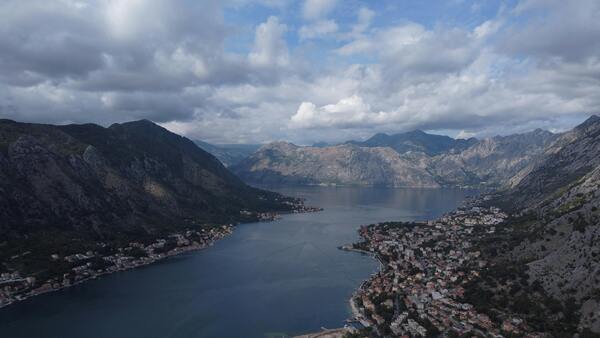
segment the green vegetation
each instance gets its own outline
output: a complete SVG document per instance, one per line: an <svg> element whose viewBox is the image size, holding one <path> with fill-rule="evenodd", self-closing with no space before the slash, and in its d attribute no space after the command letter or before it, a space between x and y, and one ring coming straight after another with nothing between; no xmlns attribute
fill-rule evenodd
<svg viewBox="0 0 600 338"><path fill-rule="evenodd" d="M574 198L572 199L567 202L562 204L556 209L555 209L553 213L554 217L562 216L563 215L580 208L585 204L587 200L583 194L579 194Z"/></svg>
<svg viewBox="0 0 600 338"><path fill-rule="evenodd" d="M488 314L494 320L498 320L499 314L508 312L526 319L528 323L534 330L548 332L559 337L576 331L579 320L579 305L572 297L562 302L546 294L539 283L528 284L527 266L523 263L508 263L500 264L481 271L481 278L465 286L465 300L473 305L478 311Z"/></svg>

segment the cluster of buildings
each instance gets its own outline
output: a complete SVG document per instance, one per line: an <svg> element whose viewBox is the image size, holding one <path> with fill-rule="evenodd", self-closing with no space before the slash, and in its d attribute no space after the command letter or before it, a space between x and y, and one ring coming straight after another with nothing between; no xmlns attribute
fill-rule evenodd
<svg viewBox="0 0 600 338"><path fill-rule="evenodd" d="M167 257L188 251L201 249L211 245L217 240L231 233L233 228L232 224L220 226L210 227L173 234L164 238L159 238L150 243L131 242L125 247L114 247L102 242L95 243L93 251L80 252L62 256L57 253L51 254L48 260L49 270L53 271L50 278L37 278L33 276L23 276L17 271L1 271L5 267L0 266L0 308L20 300L44 293L67 287L101 275L146 265ZM321 212L321 208L305 206L301 199L283 202L291 206L290 213ZM270 221L278 219L281 213L273 212L267 212L259 213L243 210L239 213L259 221ZM30 254L29 250L10 259L15 259Z"/></svg>
<svg viewBox="0 0 600 338"><path fill-rule="evenodd" d="M465 284L479 276L479 272L487 263L471 243L478 236L495 231L495 227L508 216L496 208L464 207L433 221L414 223L383 223L362 227L359 231L364 241L343 247L348 250L362 251L376 256L381 263L382 268L360 287L350 300L355 318L348 327L352 331L369 330L380 336L433 336L443 333L469 334L490 337L503 337L510 333L528 333L527 324L521 319L508 316L501 322L494 322L485 314L477 312L472 305L463 301Z"/></svg>
<svg viewBox="0 0 600 338"><path fill-rule="evenodd" d="M241 210L239 214L246 216L253 216L257 218L261 222L270 221L274 221L280 219L282 214L281 212L267 212L257 213L245 210ZM289 213L295 214L298 213L305 213L322 211L322 208L307 206L302 203L298 202L294 203L290 202L284 202L284 204L290 205L292 208Z"/></svg>
<svg viewBox="0 0 600 338"><path fill-rule="evenodd" d="M149 264L164 258L188 251L201 249L211 245L217 240L229 235L232 231L231 224L198 230L191 230L157 239L151 243L147 244L132 242L126 247L110 248L104 243L96 243L97 251L90 251L63 256L52 254L49 259L57 265L68 265L68 271L63 271L58 275L43 281L39 281L33 276L24 277L18 272L7 272L0 274L0 308L17 301L36 295L67 287L104 274L130 269Z"/></svg>

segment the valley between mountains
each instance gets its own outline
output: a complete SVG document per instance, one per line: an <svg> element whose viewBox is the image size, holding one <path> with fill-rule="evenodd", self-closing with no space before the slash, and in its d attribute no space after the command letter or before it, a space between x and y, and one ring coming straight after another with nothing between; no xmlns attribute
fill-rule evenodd
<svg viewBox="0 0 600 338"><path fill-rule="evenodd" d="M449 214L442 219L423 223L381 223L360 229L364 240L353 247L375 254L382 263L382 270L368 281L353 300L360 329L353 329L357 337L396 335L424 336L441 334L558 337L579 333L591 337L600 333L600 117L593 116L572 130L557 135L539 129L528 133L477 140L455 140L418 131L390 136L377 134L370 140L323 147L302 147L283 142L270 143L231 169L248 182L279 184L372 185L431 188L443 186L493 188L492 193L483 195L468 207Z"/></svg>

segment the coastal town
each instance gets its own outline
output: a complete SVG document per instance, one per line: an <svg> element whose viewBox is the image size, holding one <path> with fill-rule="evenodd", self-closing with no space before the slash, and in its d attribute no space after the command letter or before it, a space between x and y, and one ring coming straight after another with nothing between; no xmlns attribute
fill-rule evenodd
<svg viewBox="0 0 600 338"><path fill-rule="evenodd" d="M147 265L168 257L194 250L199 250L212 245L218 240L232 233L233 225L222 225L193 231L189 230L182 233L176 233L156 240L148 244L137 242L131 242L127 247L110 248L108 244L100 242L96 243L97 250L77 253L62 257L58 254L52 254L50 258L58 265L67 265L71 270L47 280L39 281L35 276L23 276L18 272L3 272L0 276L0 307L6 306L15 302L37 295L61 289L107 274Z"/></svg>
<svg viewBox="0 0 600 338"><path fill-rule="evenodd" d="M198 229L175 233L144 243L137 241L131 242L127 245L119 247L103 242L97 242L93 244L94 250L73 253L66 255L55 253L50 254L49 260L56 268L49 278L41 279L36 276L24 275L17 270L7 269L6 265L0 267L0 308L31 297L69 287L103 275L144 266L169 257L191 251L199 250L212 246L215 242L233 233L234 223L224 225L207 225ZM245 210L241 210L239 214L255 221L264 222L274 221L281 218L282 212L268 212L256 213ZM292 202L285 202L292 207L288 213L295 214L321 211L321 208L304 205L304 200L297 199ZM26 251L10 259L17 260L31 253Z"/></svg>
<svg viewBox="0 0 600 338"><path fill-rule="evenodd" d="M375 256L381 263L380 271L364 282L350 300L354 318L346 326L350 337L377 336L399 336L424 337L437 336L443 333L449 336L462 336L501 337L513 334L535 337L523 319L509 315L493 320L485 314L477 312L472 305L464 301L465 284L479 276L479 271L488 264L472 244L477 237L496 232L496 227L506 219L507 215L495 207L486 208L474 206L466 206L435 220L424 222L389 222L361 227L359 231L363 241L350 245L345 245L340 249L365 253Z"/></svg>

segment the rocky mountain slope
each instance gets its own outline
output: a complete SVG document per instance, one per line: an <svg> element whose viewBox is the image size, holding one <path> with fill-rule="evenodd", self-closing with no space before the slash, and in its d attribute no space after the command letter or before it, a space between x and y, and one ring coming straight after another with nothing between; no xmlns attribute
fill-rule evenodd
<svg viewBox="0 0 600 338"><path fill-rule="evenodd" d="M564 134L548 147L540 159L523 173L514 187L500 194L499 198L489 201L512 210L518 214L505 227L506 233L483 244L489 258L499 266L522 267L531 290L521 297L533 297L537 294L545 295L546 302L535 301L550 309L554 308L560 310L558 316L576 315L578 319L573 323L581 330L590 330L600 334L600 118L593 116L581 125ZM494 291L510 289L515 280L510 279Z"/></svg>
<svg viewBox="0 0 600 338"><path fill-rule="evenodd" d="M400 154L411 152L421 152L431 156L452 152L459 152L478 142L475 138L465 139L454 139L448 136L429 134L419 130L414 131L390 135L383 133L379 133L370 138L365 141L360 142L354 141L350 141L349 143L363 147L390 147Z"/></svg>
<svg viewBox="0 0 600 338"><path fill-rule="evenodd" d="M600 163L600 117L592 116L583 123L563 135L544 151L542 161L527 169L515 186L514 193L510 196L517 198L519 202L529 205L534 205L547 198L558 190L567 188L576 183L586 175L593 171Z"/></svg>
<svg viewBox="0 0 600 338"><path fill-rule="evenodd" d="M237 164L258 150L262 146L257 144L212 144L198 140L194 140L195 144L202 149L211 154L221 161L227 168Z"/></svg>
<svg viewBox="0 0 600 338"><path fill-rule="evenodd" d="M479 141L474 139L466 140L455 140L446 136L430 135L420 131L389 136L384 134L379 134L364 142L354 142L336 146L316 147L302 147L280 142L265 146L245 160L232 167L233 171L244 180L251 183L268 184L334 184L357 185L380 185L394 187L484 186L498 187L508 183L512 177L529 166L557 136L547 131L537 130L529 133L506 136L499 136Z"/></svg>
<svg viewBox="0 0 600 338"><path fill-rule="evenodd" d="M515 176L530 166L558 136L558 135L539 129L530 132L505 136L497 136L478 141L463 151L455 153L443 154L432 159L432 163L429 167L431 172L443 179L445 185L463 185L469 182L476 184L497 187L510 183Z"/></svg>
<svg viewBox="0 0 600 338"><path fill-rule="evenodd" d="M440 187L433 177L426 171L425 164L401 156L391 148L377 147L361 147L349 144L321 148L313 147L301 147L285 142L276 142L263 147L250 157L231 169L246 182L259 182L263 184L326 184L349 185L356 184L378 186L409 187L417 186L422 187Z"/></svg>
<svg viewBox="0 0 600 338"><path fill-rule="evenodd" d="M113 125L107 128L92 124L59 126L19 123L8 120L0 120L0 234L0 244L3 256L19 251L20 242L33 238L40 238L36 245L62 245L66 242L92 240L113 241L161 234L209 223L225 223L257 219L257 213L278 210L291 210L290 200L277 194L249 187L231 173L214 157L199 148L192 142L148 121L140 121Z"/></svg>

